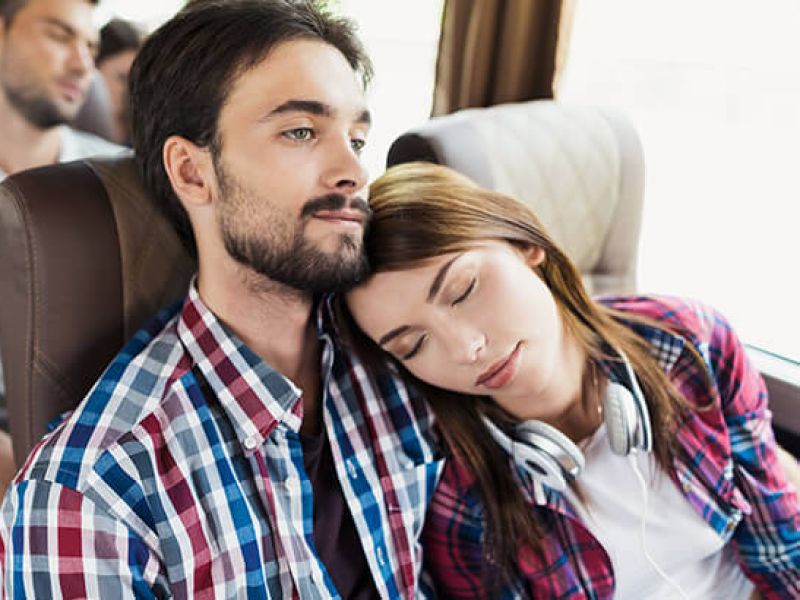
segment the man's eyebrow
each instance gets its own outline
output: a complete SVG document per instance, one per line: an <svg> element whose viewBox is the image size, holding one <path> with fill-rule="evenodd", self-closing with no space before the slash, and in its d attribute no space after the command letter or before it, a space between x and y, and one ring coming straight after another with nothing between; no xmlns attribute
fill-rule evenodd
<svg viewBox="0 0 800 600"><path fill-rule="evenodd" d="M41 21L45 23L62 29L67 33L73 36L77 34L76 30L72 26L65 22L55 17L47 16L42 16Z"/></svg>
<svg viewBox="0 0 800 600"><path fill-rule="evenodd" d="M459 258L463 255L462 254L458 254L442 266L436 275L430 287L426 302L430 303L438 293L441 287L445 277L452 264Z"/></svg>
<svg viewBox="0 0 800 600"><path fill-rule="evenodd" d="M266 120L281 114L293 112L300 112L312 114L320 116L331 117L333 112L330 106L319 101L314 100L292 99L282 103L269 112L264 118Z"/></svg>
<svg viewBox="0 0 800 600"><path fill-rule="evenodd" d="M276 116L287 113L298 112L311 114L330 118L334 116L334 110L330 105L316 100L294 99L290 99L277 106L266 115L263 120L268 120ZM370 111L365 109L356 117L355 122L363 124L370 125L372 121Z"/></svg>
<svg viewBox="0 0 800 600"><path fill-rule="evenodd" d="M383 336L377 341L380 346L386 345L385 344L406 332L411 328L407 325L403 325L392 330Z"/></svg>
<svg viewBox="0 0 800 600"><path fill-rule="evenodd" d="M372 121L371 115L370 111L365 109L366 110L362 111L356 119L357 124L358 123L367 125L371 125Z"/></svg>
<svg viewBox="0 0 800 600"><path fill-rule="evenodd" d="M62 30L73 38L79 35L77 30L68 23L52 16L42 16L41 21L48 25L56 27ZM95 48L99 47L99 38L92 38L85 40L90 47Z"/></svg>

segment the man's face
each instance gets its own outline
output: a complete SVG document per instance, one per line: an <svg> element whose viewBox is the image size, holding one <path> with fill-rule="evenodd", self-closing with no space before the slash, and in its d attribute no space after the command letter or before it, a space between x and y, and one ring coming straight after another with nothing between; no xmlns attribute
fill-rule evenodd
<svg viewBox="0 0 800 600"><path fill-rule="evenodd" d="M15 14L10 23L0 22L0 90L14 109L35 126L44 129L73 120L84 101L94 69L94 58L97 49L98 35L92 21L92 6L87 0L30 0Z"/></svg>
<svg viewBox="0 0 800 600"><path fill-rule="evenodd" d="M215 158L217 215L226 249L235 260L266 277L302 291L314 292L349 283L361 276L366 267L361 247L368 209L363 193L368 179L359 155L370 126L361 83L343 55L328 43L304 40L283 43L274 49L265 60L240 76L234 83L217 123L221 152Z"/></svg>

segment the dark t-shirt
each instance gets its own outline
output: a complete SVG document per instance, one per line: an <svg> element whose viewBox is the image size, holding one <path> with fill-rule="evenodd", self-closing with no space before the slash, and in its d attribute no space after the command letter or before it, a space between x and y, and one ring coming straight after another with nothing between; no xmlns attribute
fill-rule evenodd
<svg viewBox="0 0 800 600"><path fill-rule="evenodd" d="M318 436L300 436L304 455L304 465L313 488L314 496L313 506L314 516L314 543L317 553L327 570L342 598L358 600L371 600L379 597L372 578L356 528L337 477L331 449L327 436L324 432Z"/></svg>

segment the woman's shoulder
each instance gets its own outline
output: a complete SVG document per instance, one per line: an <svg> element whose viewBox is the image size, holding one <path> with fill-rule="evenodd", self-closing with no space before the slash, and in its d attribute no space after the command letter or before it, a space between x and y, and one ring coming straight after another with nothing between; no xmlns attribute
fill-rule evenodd
<svg viewBox="0 0 800 600"><path fill-rule="evenodd" d="M630 325L636 329L647 328L647 321L697 345L707 344L728 336L731 328L727 320L716 308L705 302L692 298L664 295L620 295L618 296L606 296L595 298L599 303L614 310L624 321L626 315L630 315Z"/></svg>

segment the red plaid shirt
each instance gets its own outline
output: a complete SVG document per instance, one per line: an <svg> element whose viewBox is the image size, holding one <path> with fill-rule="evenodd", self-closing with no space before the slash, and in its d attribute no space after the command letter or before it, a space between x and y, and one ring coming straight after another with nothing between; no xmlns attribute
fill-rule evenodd
<svg viewBox="0 0 800 600"><path fill-rule="evenodd" d="M676 459L670 475L690 504L721 537L734 546L743 571L766 599L800 598L800 517L796 492L787 482L777 462L766 392L761 377L747 359L745 350L722 316L705 306L675 298L607 298L613 308L658 320L676 334L637 324L631 326L650 342L653 355L691 405L706 405L712 400L712 410L691 413L676 434L685 458ZM543 558L527 547L519 548L516 578L494 598L518 598L611 599L614 593L614 576L609 556L581 521L566 497L534 481L519 479L543 530ZM474 477L456 461L448 461L428 512L423 537L426 572L435 582L439 595L448 598L488 598L482 585L484 514L474 488ZM689 343L703 356L704 365L698 365L685 349ZM706 375L716 384L709 388Z"/></svg>

